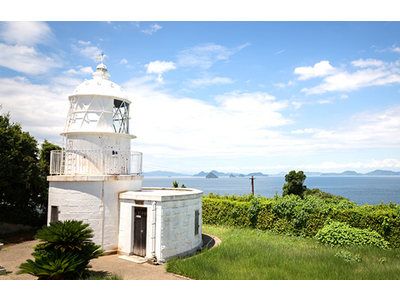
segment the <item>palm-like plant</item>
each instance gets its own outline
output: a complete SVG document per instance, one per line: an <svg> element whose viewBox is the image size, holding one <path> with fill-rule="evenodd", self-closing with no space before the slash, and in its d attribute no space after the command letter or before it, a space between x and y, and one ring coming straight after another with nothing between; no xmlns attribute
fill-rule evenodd
<svg viewBox="0 0 400 300"><path fill-rule="evenodd" d="M83 224L83 221L69 220L66 221L57 221L41 228L34 237L42 242L34 247L35 252L31 255L35 258L35 261L29 260L25 264L21 264L19 273L27 273L39 277L39 279L75 279L87 277L90 273L87 268L90 268L89 261L102 255L103 251L99 245L95 245L92 241L93 233L88 224Z"/></svg>
<svg viewBox="0 0 400 300"><path fill-rule="evenodd" d="M40 240L42 243L37 245L35 249L47 251L53 249L62 251L62 252L78 250L82 250L86 246L90 245L94 245L91 239L93 238L93 230L89 228L89 224L85 224L81 221L71 220L65 221L57 221L49 224L49 226L44 226L39 230L35 236L35 238ZM96 248L100 248L100 246L96 246Z"/></svg>
<svg viewBox="0 0 400 300"><path fill-rule="evenodd" d="M79 254L75 253L65 253L57 251L53 251L55 252L50 252L46 255L36 257L34 262L30 259L28 259L27 262L20 265L20 271L17 273L20 274L25 273L36 276L40 279L51 279L55 280L68 279L85 278L89 276L90 272L88 269L79 267L86 262L83 258L79 258Z"/></svg>

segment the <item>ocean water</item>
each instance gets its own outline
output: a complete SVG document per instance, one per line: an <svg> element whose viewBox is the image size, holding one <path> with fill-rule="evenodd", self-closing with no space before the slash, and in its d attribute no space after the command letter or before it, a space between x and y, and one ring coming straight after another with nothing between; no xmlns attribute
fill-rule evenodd
<svg viewBox="0 0 400 300"><path fill-rule="evenodd" d="M359 204L379 204L382 200L385 204L390 202L400 204L400 176L368 176L360 177L354 176L343 177L345 176L329 177L322 176L318 177L307 177L304 183L310 189L317 188L325 192L345 197ZM251 193L251 182L248 177L241 177L229 178L223 177L215 179L210 179L194 177L144 177L143 183L143 187L172 187L172 181L179 181L179 187L183 184L187 187L202 190L206 195L210 192L222 194L234 194L241 195ZM285 182L284 177L257 177L254 181L254 193L266 197L273 197L275 194L282 195L282 187Z"/></svg>

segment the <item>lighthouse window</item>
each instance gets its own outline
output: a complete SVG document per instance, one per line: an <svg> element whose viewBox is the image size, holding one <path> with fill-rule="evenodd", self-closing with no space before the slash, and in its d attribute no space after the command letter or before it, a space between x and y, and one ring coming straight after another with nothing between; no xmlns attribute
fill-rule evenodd
<svg viewBox="0 0 400 300"><path fill-rule="evenodd" d="M195 235L198 235L199 233L199 210L195 210Z"/></svg>
<svg viewBox="0 0 400 300"><path fill-rule="evenodd" d="M58 221L58 216L59 212L58 210L58 206L51 206L51 209L50 222L54 222Z"/></svg>
<svg viewBox="0 0 400 300"><path fill-rule="evenodd" d="M113 116L113 124L114 132L118 133L129 134L129 128L128 124L129 120L129 105L127 102L120 100L114 99Z"/></svg>

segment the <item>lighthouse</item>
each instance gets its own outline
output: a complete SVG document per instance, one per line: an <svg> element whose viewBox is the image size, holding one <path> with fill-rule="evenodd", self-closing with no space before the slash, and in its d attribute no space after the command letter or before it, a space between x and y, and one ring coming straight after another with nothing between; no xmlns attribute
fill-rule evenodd
<svg viewBox="0 0 400 300"><path fill-rule="evenodd" d="M131 102L126 91L116 83L112 82L103 55L96 60L100 63L93 74L93 78L79 84L68 98L69 108L63 132L63 150L52 150L50 158L50 164L48 214L48 224L60 220L79 220L89 224L94 233L93 242L101 246L106 254L120 253L121 257L130 259L135 256L154 259L162 261L174 256L193 253L202 245L201 222L202 191L194 189L150 188L142 188L142 153L131 149L131 141L137 138L131 133L130 120Z"/></svg>

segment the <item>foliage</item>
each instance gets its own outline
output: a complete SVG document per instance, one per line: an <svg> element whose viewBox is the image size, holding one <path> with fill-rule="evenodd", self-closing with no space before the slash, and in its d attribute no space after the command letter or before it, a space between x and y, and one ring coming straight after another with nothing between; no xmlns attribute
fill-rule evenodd
<svg viewBox="0 0 400 300"><path fill-rule="evenodd" d="M20 124L11 122L9 114L2 114L0 117L0 150L0 218L3 222L16 223L35 226L44 224L47 216L44 212L47 206L47 198L45 192L47 184L40 170L38 158L39 151L37 145L37 141L27 132L23 132Z"/></svg>
<svg viewBox="0 0 400 300"><path fill-rule="evenodd" d="M173 187L172 185L173 188L178 188L179 187L179 183L180 182L174 181L172 183Z"/></svg>
<svg viewBox="0 0 400 300"><path fill-rule="evenodd" d="M39 166L43 181L44 185L44 187L42 193L44 201L44 204L42 210L43 210L43 214L47 216L48 200L48 187L47 178L50 174L50 152L53 150L61 150L61 147L60 147L49 142L45 139L41 146L40 153L39 162Z"/></svg>
<svg viewBox="0 0 400 300"><path fill-rule="evenodd" d="M252 199L249 205L248 210L248 216L251 223L252 227L255 227L257 223L259 210L260 210L260 200L256 198L254 199Z"/></svg>
<svg viewBox="0 0 400 300"><path fill-rule="evenodd" d="M49 176L50 174L50 155L51 151L56 150L61 150L61 147L60 147L49 142L45 139L41 146L39 162L39 164L41 171L45 177Z"/></svg>
<svg viewBox="0 0 400 300"><path fill-rule="evenodd" d="M79 267L86 262L84 259L79 257L79 254L71 252L52 251L45 255L41 255L36 257L34 262L29 258L26 263L22 263L19 268L21 270L17 273L22 274L26 273L37 277L42 280L46 280L50 279L55 280L74 279L86 277L90 275L90 271L84 268Z"/></svg>
<svg viewBox="0 0 400 300"><path fill-rule="evenodd" d="M88 226L81 221L69 220L65 221L57 221L47 226L43 226L34 237L42 242L34 247L35 252L31 255L35 258L34 262L30 260L20 266L20 273L27 273L39 277L39 279L73 279L84 278L90 275L89 266L89 260L97 258L103 254L103 250L92 242L93 232ZM70 269L75 270L72 274Z"/></svg>
<svg viewBox="0 0 400 300"><path fill-rule="evenodd" d="M342 258L345 262L352 263L357 262L361 262L361 256L358 254L354 254L349 251L345 250L341 250L335 254L335 258L336 257Z"/></svg>
<svg viewBox="0 0 400 300"><path fill-rule="evenodd" d="M248 227L264 230L270 230L280 233L301 236L314 237L324 226L325 222L329 217L333 220L346 223L353 227L361 229L369 229L378 233L393 247L400 247L400 205L394 204L365 205L361 206L345 198L333 195L329 198L319 198L314 195L304 195L303 199L296 195L278 196L269 199L259 196L245 195L241 196L235 195L220 195L211 193L203 198L202 216L204 224L217 225L224 225L244 228Z"/></svg>
<svg viewBox="0 0 400 300"><path fill-rule="evenodd" d="M309 189L307 188L304 193L304 196L314 196L321 199L329 199L333 198L340 199L347 199L341 196L336 196L330 193L324 192L316 188L312 189Z"/></svg>
<svg viewBox="0 0 400 300"><path fill-rule="evenodd" d="M328 218L323 228L316 234L315 238L322 243L327 244L333 246L346 246L351 245L362 246L366 245L371 246L375 246L382 249L388 249L389 243L382 238L377 232L364 229L354 228L345 223L334 221Z"/></svg>
<svg viewBox="0 0 400 300"><path fill-rule="evenodd" d="M186 187L183 183L181 187L182 188L186 188Z"/></svg>
<svg viewBox="0 0 400 300"><path fill-rule="evenodd" d="M305 192L307 188L303 184L306 178L306 175L301 171L296 172L295 170L294 170L289 172L289 173L285 175L285 181L288 182L284 184L282 190L283 188L283 196L292 194L300 196L302 199L304 192Z"/></svg>

